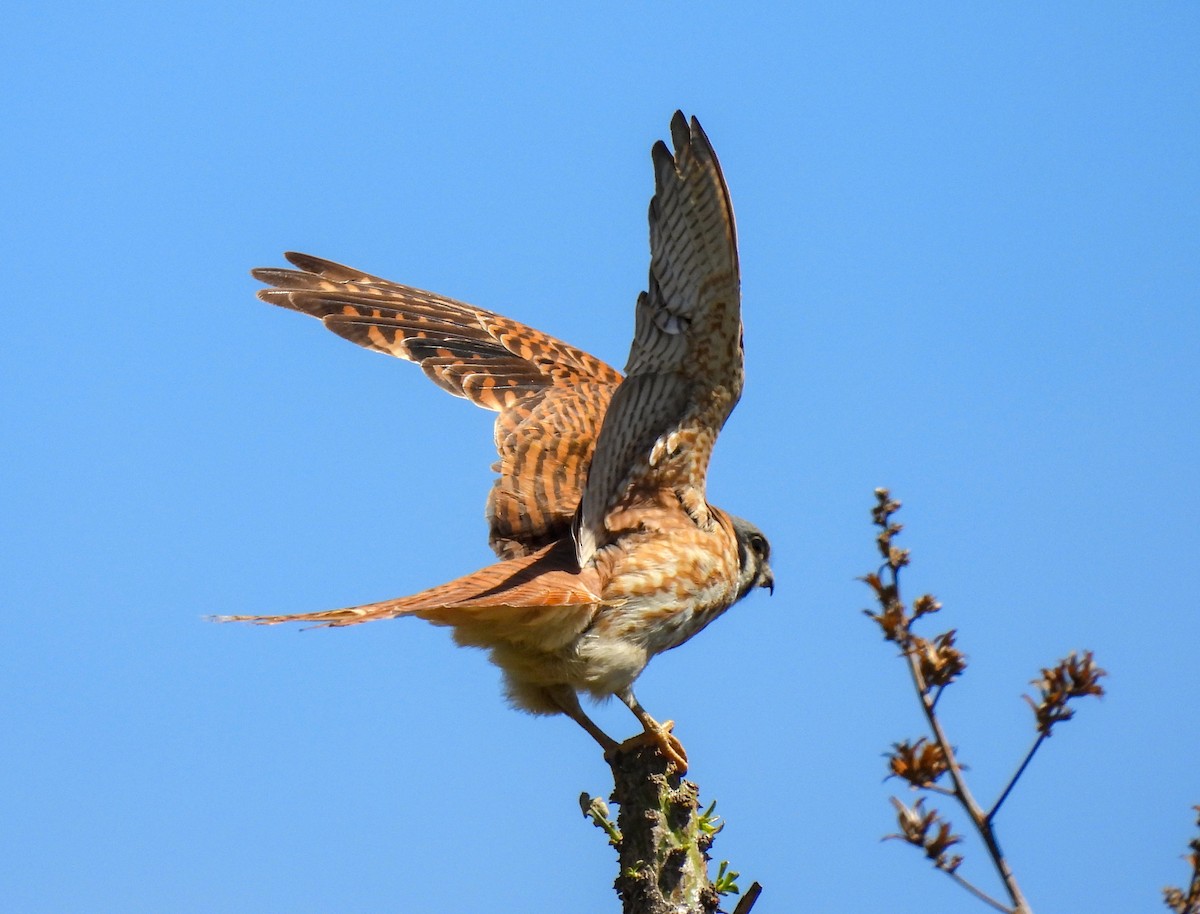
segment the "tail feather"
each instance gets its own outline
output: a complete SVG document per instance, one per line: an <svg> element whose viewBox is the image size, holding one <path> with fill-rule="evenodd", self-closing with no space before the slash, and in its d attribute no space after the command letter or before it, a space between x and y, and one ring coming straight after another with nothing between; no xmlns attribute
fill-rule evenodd
<svg viewBox="0 0 1200 914"><path fill-rule="evenodd" d="M492 629L508 638L525 626L538 627L540 622L562 623L567 616L584 617L579 624L585 624L592 611L602 603L600 576L594 567L580 570L575 560L573 544L568 539L550 545L530 555L499 562L457 579L410 596L363 605L310 613L267 615L226 615L211 617L218 622L246 622L260 626L294 622L311 623L313 627L340 627L412 614L435 624L476 629Z"/></svg>
<svg viewBox="0 0 1200 914"><path fill-rule="evenodd" d="M406 601L402 599L331 610L307 613L270 615L218 615L210 617L212 621L224 623L229 622L245 622L257 625L272 625L295 622L312 623L312 628L341 627L375 620L394 618L404 614L406 610L401 605Z"/></svg>

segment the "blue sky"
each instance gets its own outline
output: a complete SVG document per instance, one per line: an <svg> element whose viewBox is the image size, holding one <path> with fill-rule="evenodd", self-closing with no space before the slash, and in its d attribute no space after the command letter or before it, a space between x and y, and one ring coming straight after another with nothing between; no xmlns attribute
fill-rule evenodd
<svg viewBox="0 0 1200 914"><path fill-rule="evenodd" d="M615 911L613 855L576 808L578 792L604 793L611 782L593 743L568 721L527 718L504 707L495 669L436 629L401 622L330 632L216 627L205 614L317 610L408 593L488 562L482 506L490 481L490 416L433 388L413 367L348 346L310 320L255 302L250 267L280 264L283 249L308 251L503 312L623 365L648 258L649 149L677 107L700 117L726 168L741 235L748 385L713 457L711 500L757 522L773 540L776 594L751 597L689 644L652 662L637 691L652 714L675 718L703 792L729 819L716 853L767 888L755 911L967 911L974 904L905 847L878 838L893 829L882 752L921 730L903 668L866 619L872 488L888 484L905 502L911 592L937 592L972 666L941 707L980 796L999 790L1033 735L1025 683L1068 650L1090 647L1110 674L1108 695L1055 734L999 818L1001 840L1037 911L1157 911L1159 887L1186 878L1182 855L1200 797L1195 524L1200 512L1200 8L1193 4L774 4L748 14L722 4L642 4L495 10L440 4L14 4L0 29L0 240L6 253L0 577L5 794L0 840L0 888L6 910L29 912ZM596 712L611 733L631 735L637 724L619 705ZM964 872L991 886L980 850L968 845Z"/></svg>

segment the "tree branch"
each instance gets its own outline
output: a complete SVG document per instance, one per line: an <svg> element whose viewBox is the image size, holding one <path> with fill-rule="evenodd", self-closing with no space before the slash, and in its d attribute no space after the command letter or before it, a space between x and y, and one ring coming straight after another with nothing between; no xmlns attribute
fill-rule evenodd
<svg viewBox="0 0 1200 914"><path fill-rule="evenodd" d="M947 769L952 781L954 794L960 805L968 815L983 841L989 856L1013 904L1012 910L1020 914L1027 914L1030 910L1010 867L1000 848L989 817L984 812L970 791L957 758L937 715L922 673L919 660L913 650L907 648L904 653L909 665L910 673L929 727L946 760ZM898 595L898 581L893 576L893 582ZM951 873L961 884L962 879ZM976 890L977 894L992 902Z"/></svg>
<svg viewBox="0 0 1200 914"><path fill-rule="evenodd" d="M620 807L616 824L610 822L606 805L585 795L580 800L585 815L604 831L619 854L619 874L613 885L622 901L624 914L718 914L721 893L708 874L709 851L719 828L709 810L700 812L698 785L677 776L654 746L634 744L615 753L611 761L615 787L610 799ZM755 882L740 901L735 914L748 914L762 888ZM731 882L736 873L727 875L721 883L722 891L737 891Z"/></svg>

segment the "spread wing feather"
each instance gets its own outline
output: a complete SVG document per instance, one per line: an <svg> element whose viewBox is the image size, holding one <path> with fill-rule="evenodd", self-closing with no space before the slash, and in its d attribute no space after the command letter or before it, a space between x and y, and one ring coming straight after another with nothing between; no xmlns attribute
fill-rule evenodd
<svg viewBox="0 0 1200 914"><path fill-rule="evenodd" d="M299 269L263 268L253 270L254 277L272 287L257 293L263 301L318 317L333 332L364 347L417 363L431 380L447 391L497 413L495 437L499 458L493 469L499 474L487 501L491 546L502 559L526 555L565 536L578 506L603 416L622 375L602 361L561 341L489 311L308 255L288 252L287 259Z"/></svg>
<svg viewBox="0 0 1200 914"><path fill-rule="evenodd" d="M584 563L611 538L607 520L621 513L623 507L663 489L672 490L696 523L707 526L712 523L705 496L707 466L716 436L739 398L743 382L739 270L734 220L729 195L716 156L699 123L676 112L671 125L675 155L660 141L652 149L656 188L649 210L651 257L648 291L638 297L634 337L626 370L627 376L612 399L602 427L582 501L577 537L578 559Z"/></svg>

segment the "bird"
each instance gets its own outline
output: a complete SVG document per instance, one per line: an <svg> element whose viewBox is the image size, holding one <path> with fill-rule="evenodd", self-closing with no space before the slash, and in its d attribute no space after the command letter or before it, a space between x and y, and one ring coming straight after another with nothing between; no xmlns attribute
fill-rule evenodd
<svg viewBox="0 0 1200 914"><path fill-rule="evenodd" d="M636 300L634 336L624 374L587 352L493 312L306 254L285 253L293 268L255 268L260 300L320 319L330 331L363 347L416 363L439 387L495 413L496 478L486 501L489 543L499 560L477 571L409 596L340 609L283 615L229 615L217 621L338 627L410 615L451 629L457 644L484 648L502 672L507 699L516 708L537 715L567 715L596 740L609 761L636 744L654 746L678 775L687 772L688 757L669 720L660 723L641 706L632 687L652 657L687 641L755 588L775 589L768 540L755 525L708 503L705 484L713 444L744 389L744 355L737 237L729 191L713 148L697 119L676 111L669 126L674 152L660 139L651 150L655 189L649 208L650 260L648 287ZM643 732L619 744L583 711L581 693L599 701L615 696L636 715Z"/></svg>

